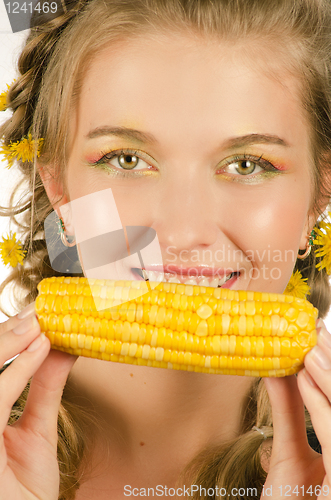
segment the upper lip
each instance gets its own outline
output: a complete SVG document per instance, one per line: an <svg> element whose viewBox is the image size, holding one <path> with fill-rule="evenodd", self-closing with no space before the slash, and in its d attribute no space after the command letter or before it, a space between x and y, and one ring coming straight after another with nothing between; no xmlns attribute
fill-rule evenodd
<svg viewBox="0 0 331 500"><path fill-rule="evenodd" d="M232 269L227 269L211 267L201 266L190 266L186 267L178 266L171 264L163 266L157 265L146 266L143 268L147 271L151 271L167 273L176 274L181 276L202 277L217 277L221 278L230 274L236 270Z"/></svg>

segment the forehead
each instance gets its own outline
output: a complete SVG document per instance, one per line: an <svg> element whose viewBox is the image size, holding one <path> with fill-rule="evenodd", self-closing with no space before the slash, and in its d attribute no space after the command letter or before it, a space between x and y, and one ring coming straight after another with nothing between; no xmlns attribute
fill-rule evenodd
<svg viewBox="0 0 331 500"><path fill-rule="evenodd" d="M261 43L252 45L217 41L208 41L187 36L163 37L159 39L145 37L107 47L94 57L84 75L78 107L78 133L85 135L95 127L112 124L145 130L152 129L156 135L162 134L164 142L176 136L177 141L191 142L197 145L197 140L207 145L205 138L212 139L223 134L232 136L254 132L258 133L268 128L268 133L286 136L289 143L308 139L308 124L301 103L299 89L299 80L288 72L284 54L271 49Z"/></svg>

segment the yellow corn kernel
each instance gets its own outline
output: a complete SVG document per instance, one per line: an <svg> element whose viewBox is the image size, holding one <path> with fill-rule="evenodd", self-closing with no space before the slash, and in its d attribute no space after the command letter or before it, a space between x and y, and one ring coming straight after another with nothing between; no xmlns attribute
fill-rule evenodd
<svg viewBox="0 0 331 500"><path fill-rule="evenodd" d="M90 280L84 278L54 277L43 280L38 286L39 294L36 301L36 309L41 329L51 341L52 347L72 354L93 357L110 361L206 373L252 376L286 376L297 372L303 365L304 356L317 343L316 322L318 311L307 301L284 295L167 283L158 283L155 289L147 291L145 282Z"/></svg>

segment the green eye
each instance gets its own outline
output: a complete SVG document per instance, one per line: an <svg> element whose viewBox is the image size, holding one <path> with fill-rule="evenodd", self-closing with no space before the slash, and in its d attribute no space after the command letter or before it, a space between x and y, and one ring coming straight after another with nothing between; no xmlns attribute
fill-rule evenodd
<svg viewBox="0 0 331 500"><path fill-rule="evenodd" d="M225 159L219 164L217 174L223 174L226 178L228 173L228 179L236 182L240 182L240 178L247 177L247 182L255 182L262 176L269 175L274 175L281 172L264 158L251 155L244 155L233 156Z"/></svg>
<svg viewBox="0 0 331 500"><path fill-rule="evenodd" d="M229 173L235 174L246 175L259 172L263 170L263 168L259 166L256 162L249 160L244 159L234 162L230 163L224 170L225 170Z"/></svg>
<svg viewBox="0 0 331 500"><path fill-rule="evenodd" d="M117 159L119 164L123 169L130 170L136 167L139 161L139 158L136 156L128 154L121 154Z"/></svg>
<svg viewBox="0 0 331 500"><path fill-rule="evenodd" d="M116 150L105 154L96 162L94 164L95 166L100 165L108 165L110 168L113 167L118 170L130 170L139 171L149 169L151 168L151 164L146 162L141 156L144 154L136 155L137 151L123 150Z"/></svg>
<svg viewBox="0 0 331 500"><path fill-rule="evenodd" d="M120 149L107 152L102 152L100 155L100 159L90 164L93 168L100 168L106 171L110 174L119 178L122 177L126 177L130 178L155 175L158 171L154 165L155 161L148 155L141 151L126 149Z"/></svg>

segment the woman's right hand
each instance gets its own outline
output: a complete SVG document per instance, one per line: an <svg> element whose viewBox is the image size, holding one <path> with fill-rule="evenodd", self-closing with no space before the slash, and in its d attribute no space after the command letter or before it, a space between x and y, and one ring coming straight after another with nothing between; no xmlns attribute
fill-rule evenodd
<svg viewBox="0 0 331 500"><path fill-rule="evenodd" d="M5 361L19 354L17 358L6 368L0 376L0 500L57 500L59 493L59 470L57 458L57 417L63 389L70 371L77 357L58 351L50 350L50 342L40 331L40 327L34 311L34 303L15 316L0 325L0 367L4 365ZM27 401L22 416L11 426L7 425L12 407L22 392L31 377L32 379Z"/></svg>

